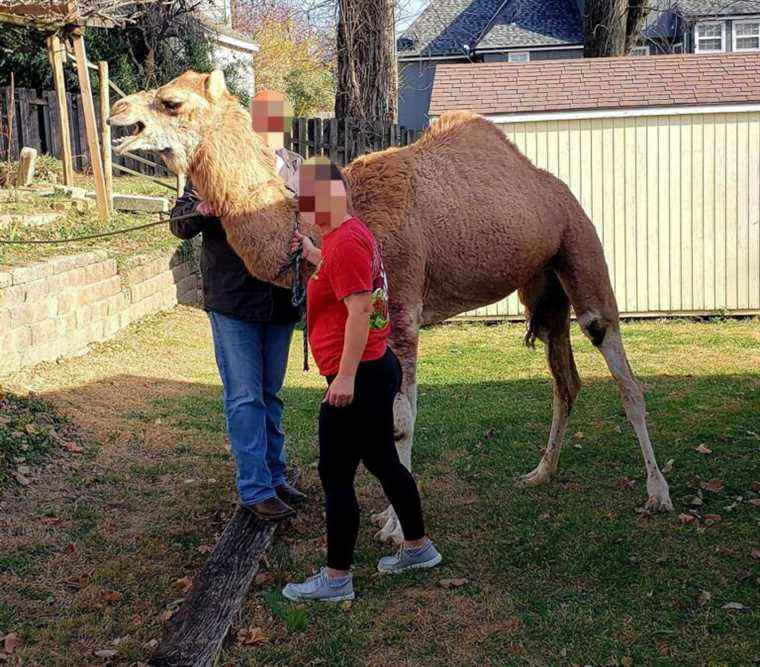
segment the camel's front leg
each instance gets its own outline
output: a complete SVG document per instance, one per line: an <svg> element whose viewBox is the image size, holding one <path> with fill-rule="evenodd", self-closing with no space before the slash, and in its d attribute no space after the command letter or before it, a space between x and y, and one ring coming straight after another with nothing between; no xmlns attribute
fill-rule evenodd
<svg viewBox="0 0 760 667"><path fill-rule="evenodd" d="M418 333L416 325L412 326L411 322L396 318L394 322L394 330L392 348L398 357L401 365L403 375L401 388L394 402L394 416L396 444L400 460L405 467L411 471L411 454L417 407L416 365L417 359ZM372 520L380 529L375 536L377 540L401 544L403 540L403 531L393 508L389 505L384 511L373 516ZM399 325L401 320L404 324L403 329Z"/></svg>

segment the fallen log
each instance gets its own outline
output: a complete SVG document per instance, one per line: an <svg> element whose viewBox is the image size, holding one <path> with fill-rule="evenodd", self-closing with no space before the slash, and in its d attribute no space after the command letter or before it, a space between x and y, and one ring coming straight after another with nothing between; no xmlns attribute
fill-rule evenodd
<svg viewBox="0 0 760 667"><path fill-rule="evenodd" d="M272 542L278 524L260 520L251 513L239 507L226 527L205 565L194 581L183 604L170 620L167 633L149 660L150 665L165 667L204 667L213 665L240 611L259 568L260 560Z"/></svg>

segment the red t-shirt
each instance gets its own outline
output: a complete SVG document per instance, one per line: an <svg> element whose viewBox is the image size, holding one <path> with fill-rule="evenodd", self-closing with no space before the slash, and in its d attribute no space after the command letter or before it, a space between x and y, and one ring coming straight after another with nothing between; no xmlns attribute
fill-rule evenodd
<svg viewBox="0 0 760 667"><path fill-rule="evenodd" d="M387 281L378 245L373 235L358 218L352 217L343 222L341 226L324 236L322 244L322 260L308 283L307 300L307 316L309 340L314 358L322 375L333 375L338 372L343 349L348 310L343 300L350 295L362 292L371 292L373 311L370 316L368 340L361 361L377 360L385 354L390 328L388 313Z"/></svg>

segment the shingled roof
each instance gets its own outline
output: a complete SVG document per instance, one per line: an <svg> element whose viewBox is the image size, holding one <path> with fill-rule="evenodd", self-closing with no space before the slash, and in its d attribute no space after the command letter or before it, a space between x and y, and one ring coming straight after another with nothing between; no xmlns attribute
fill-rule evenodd
<svg viewBox="0 0 760 667"><path fill-rule="evenodd" d="M760 103L760 53L722 53L711 55L679 55L638 58L631 57L536 61L528 63L443 64L436 67L429 114L436 116L446 111L467 110L482 114L507 114L698 105Z"/></svg>
<svg viewBox="0 0 760 667"><path fill-rule="evenodd" d="M472 50L479 49L533 46L549 46L563 44L579 44L582 40L582 22L574 0L476 0L432 0L418 18L403 34L398 41L399 57L464 55L464 45Z"/></svg>
<svg viewBox="0 0 760 667"><path fill-rule="evenodd" d="M398 40L398 53L400 58L418 57L465 56L466 46L472 53L481 50L576 45L583 42L583 19L576 0L431 0L427 7ZM760 0L650 0L652 8L644 33L647 38L671 37L675 35L676 15L692 20L702 17L753 14L760 14Z"/></svg>

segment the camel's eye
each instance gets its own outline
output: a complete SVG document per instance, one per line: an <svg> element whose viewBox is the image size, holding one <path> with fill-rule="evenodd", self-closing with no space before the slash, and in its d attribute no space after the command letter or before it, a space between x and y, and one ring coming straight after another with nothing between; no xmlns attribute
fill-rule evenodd
<svg viewBox="0 0 760 667"><path fill-rule="evenodd" d="M162 103L165 108L170 111L174 111L178 110L181 106L182 102L178 101L166 100L162 100Z"/></svg>

